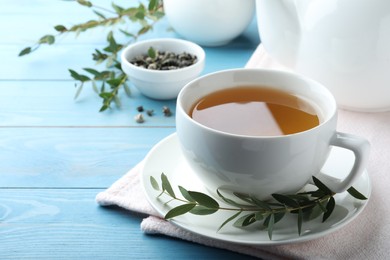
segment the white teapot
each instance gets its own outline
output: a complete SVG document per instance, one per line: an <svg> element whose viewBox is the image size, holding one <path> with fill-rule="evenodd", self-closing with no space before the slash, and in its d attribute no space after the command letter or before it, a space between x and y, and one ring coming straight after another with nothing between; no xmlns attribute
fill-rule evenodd
<svg viewBox="0 0 390 260"><path fill-rule="evenodd" d="M324 84L334 95L340 107L362 111L385 111L390 110L390 0L256 0L257 17L261 41L265 49L275 60L299 73L306 75Z"/></svg>

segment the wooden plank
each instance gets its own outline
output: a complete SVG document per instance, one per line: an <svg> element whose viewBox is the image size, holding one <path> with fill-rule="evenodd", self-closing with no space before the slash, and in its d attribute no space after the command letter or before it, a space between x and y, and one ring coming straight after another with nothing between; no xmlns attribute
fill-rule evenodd
<svg viewBox="0 0 390 260"><path fill-rule="evenodd" d="M102 113L98 112L102 104L102 100L92 89L91 85L86 85L77 100L73 100L76 90L72 81L0 81L0 126L113 126L134 126L139 127L162 126L168 126L173 127L175 124L175 100L162 101L152 100L140 94L135 88L131 88L131 95L130 99L123 91L120 92L121 108L112 103L112 108ZM145 110L154 110L153 117L148 116L143 112L145 120L143 124L137 123L134 118L139 112L136 108L142 105ZM171 117L167 117L161 112L164 106L169 107L173 113Z"/></svg>
<svg viewBox="0 0 390 260"><path fill-rule="evenodd" d="M50 187L67 188L72 187L97 188L105 188L109 186L144 158L151 148L162 139L175 131L175 128L109 128L105 127L99 128L66 128L39 127L35 128L0 128L0 172L1 176L0 187L4 188L21 187Z"/></svg>
<svg viewBox="0 0 390 260"><path fill-rule="evenodd" d="M0 259L4 260L9 259L162 259L205 259L219 257L226 259L236 259L244 256L223 250L203 246L174 239L164 239L160 237L144 235L140 230L139 224L144 216L116 208L105 208L97 206L94 200L95 196L100 190L87 190L73 189L69 190L33 189L0 189Z"/></svg>

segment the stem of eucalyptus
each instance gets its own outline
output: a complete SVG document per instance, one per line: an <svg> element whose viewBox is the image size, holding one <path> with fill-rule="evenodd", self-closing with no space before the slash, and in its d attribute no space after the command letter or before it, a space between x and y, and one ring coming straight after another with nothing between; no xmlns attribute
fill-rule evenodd
<svg viewBox="0 0 390 260"><path fill-rule="evenodd" d="M75 98L79 96L84 84L88 82L92 83L93 88L103 100L103 104L100 111L110 108L110 104L113 102L120 107L119 90L123 87L126 94L130 97L130 90L126 83L127 77L121 69L120 62L117 58L118 53L128 44L136 40L141 36L152 30L156 23L164 16L162 0L149 0L147 6L142 3L135 7L125 8L112 3L112 10L94 4L90 1L84 0L73 0L78 4L92 9L97 19L74 25L69 28L63 25L57 25L54 28L58 34L48 34L43 36L32 46L27 47L20 51L19 56L23 56L31 53L37 50L40 46L45 44L50 45L54 44L59 36L69 33L73 33L78 34L97 27L113 27L114 25L118 27L122 24L126 24L129 22L133 24L137 24L139 28L133 28L136 32L131 32L127 30L119 28L118 31L126 36L129 40L122 44L117 42L112 31L107 34L107 38L108 46L101 50L96 49L92 56L94 61L98 64L104 62L106 63L106 70L101 71L91 68L83 68L88 74L86 75L76 71L69 69L71 77L78 82ZM96 85L97 82L101 83L100 90ZM107 17L104 13L108 13L112 17ZM111 87L109 91L105 90L107 86Z"/></svg>
<svg viewBox="0 0 390 260"><path fill-rule="evenodd" d="M218 229L219 230L228 223L235 219L234 226L239 227L244 227L260 221L267 230L270 239L272 239L273 226L282 219L286 213L296 214L297 218L298 234L301 234L303 220L306 215L310 220L322 215L322 220L323 222L329 218L335 207L336 202L334 198L336 193L332 191L313 175L313 181L318 190L288 195L278 194L272 194L274 201L262 201L248 194L236 193L230 194L235 196L239 201L234 200L225 196L218 190L217 191L219 198L228 204L235 207L229 207L221 206L215 199L204 193L193 191L189 191L181 186L178 187L183 198L177 197L166 175L162 172L161 177L161 186L154 177L150 176L150 181L153 188L159 192L158 197L165 195L171 198L164 204L168 204L174 201L184 203L169 210L164 217L166 219L171 219L184 214L189 213L197 215L208 215L213 214L220 210L231 211L235 211L236 213L224 221ZM368 199L353 187L348 189L348 193L357 199L362 200ZM244 212L250 212L243 216L239 216Z"/></svg>

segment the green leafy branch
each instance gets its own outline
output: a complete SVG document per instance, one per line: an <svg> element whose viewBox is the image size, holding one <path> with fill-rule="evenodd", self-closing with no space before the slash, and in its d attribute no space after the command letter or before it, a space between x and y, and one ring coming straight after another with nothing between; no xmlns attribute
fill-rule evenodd
<svg viewBox="0 0 390 260"><path fill-rule="evenodd" d="M121 28L117 29L130 40L125 43L118 43L112 30L107 33L107 38L108 45L102 49L96 49L92 55L92 59L98 64L105 62L106 68L101 71L91 68L83 68L84 72L77 72L69 68L70 76L77 81L75 99L79 96L85 83L90 83L94 91L103 99L103 103L99 111L104 111L110 107L111 101L120 107L119 91L122 87L125 93L130 96L130 89L126 83L127 78L126 74L122 71L118 58L118 54L123 48L131 42L135 41L141 36L153 29L154 24L164 16L162 0L149 0L147 7L142 3L135 7L125 8L112 3L112 10L98 6L87 0L73 0L84 7L91 8L96 16L96 19L68 27L61 25L56 25L54 28L58 34L48 34L43 36L32 46L27 47L20 51L19 56L23 56L31 53L37 50L41 45L53 45L58 37L65 34L72 33L78 34L97 27L112 27L130 23L138 25L133 28L136 32L132 32L126 29Z"/></svg>
<svg viewBox="0 0 390 260"><path fill-rule="evenodd" d="M235 212L218 227L218 231L226 225L234 220L233 226L241 228L246 227L257 222L262 222L262 225L268 232L269 239L272 240L272 236L275 224L279 222L287 214L292 214L297 215L297 230L299 235L301 235L303 220L312 220L322 215L322 222L326 221L331 215L336 205L334 197L335 193L331 190L317 178L313 176L313 181L317 189L313 191L303 192L289 195L277 194L272 194L273 201L262 201L248 194L238 193L234 192L233 194L236 200L229 198L218 190L217 193L220 199L232 207L223 207L213 198L206 194L200 192L187 190L181 186L177 186L183 198L177 197L166 175L162 172L161 177L161 186L154 177L150 176L150 181L153 188L160 192L159 197L165 195L171 198L166 204L176 200L182 204L173 208L166 213L164 219L171 219L184 214L189 213L197 215L209 215L221 210ZM353 187L350 187L347 191L353 197L360 200L366 200L367 198Z"/></svg>

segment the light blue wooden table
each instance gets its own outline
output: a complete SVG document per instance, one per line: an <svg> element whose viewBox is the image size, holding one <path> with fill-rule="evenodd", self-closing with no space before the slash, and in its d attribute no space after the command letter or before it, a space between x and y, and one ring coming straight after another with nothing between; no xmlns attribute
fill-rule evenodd
<svg viewBox="0 0 390 260"><path fill-rule="evenodd" d="M76 40L73 34L63 37L55 46L44 46L34 53L23 57L17 57L21 49L32 44L44 34L54 33L53 26L60 24L69 25L87 20L94 15L88 8L84 8L73 2L48 0L0 0L0 200L0 259L200 259L236 259L244 256L227 251L207 247L162 236L147 236L140 231L140 223L143 216L114 207L108 208L99 207L95 201L96 194L108 187L141 160L158 141L175 131L174 117L166 118L159 112L164 104L175 110L175 100L164 102L147 99L132 88L132 98L122 97L122 108L99 113L101 100L88 85L74 102L75 87L68 70L95 66L90 56L94 49L106 45L105 38L107 30L98 30L80 35ZM244 34L226 46L215 48L205 48L207 59L204 73L244 66L259 42L256 25L254 21ZM139 105L155 110L157 114L142 125L133 121ZM170 26L163 20L147 38L179 36L166 29ZM111 1L95 1L101 5L110 5ZM118 1L124 5L135 1Z"/></svg>

